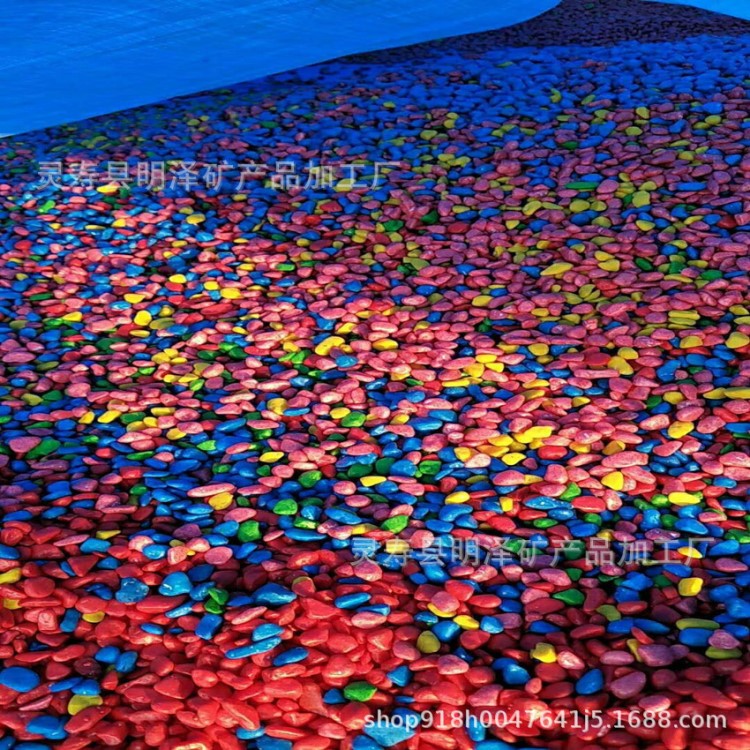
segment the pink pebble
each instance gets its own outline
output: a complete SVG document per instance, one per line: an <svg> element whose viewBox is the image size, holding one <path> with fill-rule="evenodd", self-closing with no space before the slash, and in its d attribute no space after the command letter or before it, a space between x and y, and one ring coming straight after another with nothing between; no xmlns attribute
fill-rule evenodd
<svg viewBox="0 0 750 750"><path fill-rule="evenodd" d="M23 436L21 437L13 438L8 442L9 446L15 453L24 454L30 451L40 443L42 439L32 436Z"/></svg>
<svg viewBox="0 0 750 750"><path fill-rule="evenodd" d="M647 679L645 674L637 671L633 671L623 677L617 679L610 684L610 692L616 697L622 699L630 698L642 691L646 684Z"/></svg>

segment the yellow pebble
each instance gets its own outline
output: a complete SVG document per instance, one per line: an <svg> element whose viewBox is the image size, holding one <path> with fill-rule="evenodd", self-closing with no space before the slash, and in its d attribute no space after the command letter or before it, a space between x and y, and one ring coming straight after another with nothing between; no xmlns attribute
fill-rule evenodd
<svg viewBox="0 0 750 750"><path fill-rule="evenodd" d="M695 596L701 591L703 584L702 579L697 577L691 577L680 580L678 584L678 590L681 596Z"/></svg>
<svg viewBox="0 0 750 750"><path fill-rule="evenodd" d="M421 653L431 654L439 651L441 644L437 637L431 631L423 631L419 636L417 640L417 647Z"/></svg>
<svg viewBox="0 0 750 750"><path fill-rule="evenodd" d="M385 541L385 551L390 555L400 555L409 554L410 550L410 546L407 540L399 539L390 539ZM370 525L362 525L369 527L368 530L372 530L375 528Z"/></svg>
<svg viewBox="0 0 750 750"><path fill-rule="evenodd" d="M646 206L650 204L650 194L646 191L641 190L633 194L632 205L637 208Z"/></svg>
<svg viewBox="0 0 750 750"><path fill-rule="evenodd" d="M479 378L483 375L485 368L483 364L476 363L467 366L463 368L466 373L471 377Z"/></svg>
<svg viewBox="0 0 750 750"><path fill-rule="evenodd" d="M2 606L7 609L12 610L16 610L20 608L20 600L17 599L5 598L2 601Z"/></svg>
<svg viewBox="0 0 750 750"><path fill-rule="evenodd" d="M284 453L280 451L270 451L263 453L259 458L260 463L273 463L279 461L284 455Z"/></svg>
<svg viewBox="0 0 750 750"><path fill-rule="evenodd" d="M82 618L85 621L91 623L100 623L104 618L106 614L102 611L95 612L89 613L83 615Z"/></svg>
<svg viewBox="0 0 750 750"><path fill-rule="evenodd" d="M386 477L369 475L360 478L360 483L365 487L370 487L375 486L385 481L387 481Z"/></svg>
<svg viewBox="0 0 750 750"><path fill-rule="evenodd" d="M223 492L211 497L208 501L209 505L216 510L223 510L227 508L232 504L233 496L228 492Z"/></svg>
<svg viewBox="0 0 750 750"><path fill-rule="evenodd" d="M557 655L553 646L549 643L539 642L530 653L531 657L543 663L555 663L557 659Z"/></svg>
<svg viewBox="0 0 750 750"><path fill-rule="evenodd" d="M734 659L738 658L742 655L742 651L739 649L723 649L711 646L706 649L706 655L708 658L720 660L725 659Z"/></svg>
<svg viewBox="0 0 750 750"><path fill-rule="evenodd" d="M321 342L315 347L315 354L322 356L327 356L333 348L337 348L344 344L345 340L339 336L329 336Z"/></svg>
<svg viewBox="0 0 750 750"><path fill-rule="evenodd" d="M549 345L545 343L535 343L528 346L530 352L535 356L543 356L549 354Z"/></svg>
<svg viewBox="0 0 750 750"><path fill-rule="evenodd" d="M434 614L439 617L448 618L452 618L454 614L453 612L444 611L440 609L431 603L428 603L428 609Z"/></svg>
<svg viewBox="0 0 750 750"><path fill-rule="evenodd" d="M105 540L116 536L120 533L120 529L114 529L112 530L105 530L97 531L95 535L97 539Z"/></svg>
<svg viewBox="0 0 750 750"><path fill-rule="evenodd" d="M623 375L630 375L634 373L634 370L627 360L620 356L612 356L609 361L608 366L616 370Z"/></svg>
<svg viewBox="0 0 750 750"><path fill-rule="evenodd" d="M102 705L103 701L102 697L98 695L89 696L83 695L73 695L70 700L67 707L68 713L73 716L84 710L85 708Z"/></svg>
<svg viewBox="0 0 750 750"><path fill-rule="evenodd" d="M731 399L746 399L750 398L750 387L735 387L731 388L725 388L724 391L725 396Z"/></svg>
<svg viewBox="0 0 750 750"><path fill-rule="evenodd" d="M558 262L553 264L546 268L541 272L541 276L555 276L560 275L573 268L573 264L568 262Z"/></svg>
<svg viewBox="0 0 750 750"><path fill-rule="evenodd" d="M488 295L479 295L472 299L472 305L476 307L485 307L489 305L493 298Z"/></svg>
<svg viewBox="0 0 750 750"><path fill-rule="evenodd" d="M618 621L622 619L621 613L612 605L602 605L596 609L597 613L598 613L605 617L610 622L614 621Z"/></svg>
<svg viewBox="0 0 750 750"><path fill-rule="evenodd" d="M147 326L152 320L152 316L148 311L144 310L139 310L134 317L134 321L135 325L140 326Z"/></svg>
<svg viewBox="0 0 750 750"><path fill-rule="evenodd" d="M0 585L4 584L8 584L15 583L19 581L21 577L21 568L20 567L16 568L13 568L0 574Z"/></svg>
<svg viewBox="0 0 750 750"><path fill-rule="evenodd" d="M513 466L521 462L526 458L525 454L517 452L511 452L504 455L501 459L506 465Z"/></svg>
<svg viewBox="0 0 750 750"><path fill-rule="evenodd" d="M700 499L686 492L675 491L668 494L668 501L674 505L683 506L695 505L701 503Z"/></svg>
<svg viewBox="0 0 750 750"><path fill-rule="evenodd" d="M550 426L533 426L515 436L518 441L522 443L529 443L533 440L546 438L551 436L554 428Z"/></svg>
<svg viewBox="0 0 750 750"><path fill-rule="evenodd" d="M691 422L682 422L678 421L672 423L667 430L669 436L674 439L678 439L690 433L694 428L694 424Z"/></svg>
<svg viewBox="0 0 750 750"><path fill-rule="evenodd" d="M614 258L612 259L606 260L598 263L599 268L603 270L609 271L616 272L620 270L620 261Z"/></svg>
<svg viewBox="0 0 750 750"><path fill-rule="evenodd" d="M378 351L384 351L393 350L398 348L398 343L392 339L384 338L386 339L381 339L373 343L373 348Z"/></svg>
<svg viewBox="0 0 750 750"><path fill-rule="evenodd" d="M542 203L537 200L531 200L523 207L522 211L525 216L528 216L532 215L542 207Z"/></svg>
<svg viewBox="0 0 750 750"><path fill-rule="evenodd" d="M724 398L724 388L712 388L710 391L706 391L703 395L707 398Z"/></svg>
<svg viewBox="0 0 750 750"><path fill-rule="evenodd" d="M225 299L239 299L242 297L242 293L240 289L233 287L228 287L220 290L220 296Z"/></svg>
<svg viewBox="0 0 750 750"><path fill-rule="evenodd" d="M287 405L287 400L283 398L272 398L267 403L267 408L275 414L282 415Z"/></svg>
<svg viewBox="0 0 750 750"><path fill-rule="evenodd" d="M624 475L619 471L615 471L608 474L601 480L603 485L613 490L618 491L622 490L624 485Z"/></svg>
<svg viewBox="0 0 750 750"><path fill-rule="evenodd" d="M689 335L682 339L680 343L680 348L683 349L693 348L703 346L703 341L699 336L693 335Z"/></svg>
<svg viewBox="0 0 750 750"><path fill-rule="evenodd" d="M743 333L738 332L731 333L726 342L726 346L731 349L735 349L743 347L750 343L750 337Z"/></svg>
<svg viewBox="0 0 750 750"><path fill-rule="evenodd" d="M468 492L464 491L460 491L449 494L446 498L445 501L446 504L462 504L467 502L470 500L470 496Z"/></svg>
<svg viewBox="0 0 750 750"><path fill-rule="evenodd" d="M696 549L691 546L685 546L677 549L678 553L686 557L694 559L702 559L703 555L700 551Z"/></svg>
<svg viewBox="0 0 750 750"><path fill-rule="evenodd" d="M468 630L478 630L480 626L478 621L470 616L466 615L460 615L455 617L453 621L463 629Z"/></svg>
<svg viewBox="0 0 750 750"><path fill-rule="evenodd" d="M676 625L679 630L690 628L695 628L713 630L719 629L720 625L712 620L697 618L682 618L676 622Z"/></svg>
<svg viewBox="0 0 750 750"><path fill-rule="evenodd" d="M202 223L206 219L205 215L199 213L195 213L189 215L186 219L187 224L196 225Z"/></svg>

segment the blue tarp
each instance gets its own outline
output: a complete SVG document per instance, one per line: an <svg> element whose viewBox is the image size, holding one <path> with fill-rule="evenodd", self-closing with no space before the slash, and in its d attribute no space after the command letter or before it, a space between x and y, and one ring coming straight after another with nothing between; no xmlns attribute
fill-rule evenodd
<svg viewBox="0 0 750 750"><path fill-rule="evenodd" d="M750 3L746 0L651 0L649 1L690 6L703 9L708 10L742 19L750 20Z"/></svg>
<svg viewBox="0 0 750 750"><path fill-rule="evenodd" d="M90 0L12 0L4 5L3 43L0 49L0 134L24 132L247 80L345 55L503 27L529 19L557 5L560 0L366 0L202 0L131 0L108 3Z"/></svg>
<svg viewBox="0 0 750 750"><path fill-rule="evenodd" d="M85 0L10 0L4 7L5 23L0 55L0 135L33 130L234 83L346 55L498 28L527 20L556 6L561 0L297 0L203 0L128 0L124 3L104 3ZM648 0L654 2L688 5L750 20L749 0Z"/></svg>

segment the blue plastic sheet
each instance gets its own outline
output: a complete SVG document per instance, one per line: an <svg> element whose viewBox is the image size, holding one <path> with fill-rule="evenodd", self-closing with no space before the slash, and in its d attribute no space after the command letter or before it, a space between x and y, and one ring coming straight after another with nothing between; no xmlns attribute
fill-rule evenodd
<svg viewBox="0 0 750 750"><path fill-rule="evenodd" d="M243 2L220 0L130 0L108 3L86 0L13 0L4 5L3 43L0 47L0 134L24 132L247 80L345 55L498 28L527 20L557 5L560 0L247 0Z"/></svg>

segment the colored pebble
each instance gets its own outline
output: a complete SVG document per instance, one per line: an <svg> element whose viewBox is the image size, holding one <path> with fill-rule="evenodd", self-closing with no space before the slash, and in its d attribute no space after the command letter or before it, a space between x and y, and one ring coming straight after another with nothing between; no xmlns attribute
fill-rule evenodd
<svg viewBox="0 0 750 750"><path fill-rule="evenodd" d="M750 51L749 25L695 10L626 0L567 0L540 18L501 31L357 57L3 141L0 204L5 229L0 261L0 471L3 481L0 535L0 699L4 730L0 748L101 747L288 750L408 748L430 750L599 747L740 750L750 744L750 505L750 277L745 59ZM602 711L607 724L588 732L567 727L430 726L424 718L454 709ZM105 159L176 169L174 185L87 183L79 162ZM358 186L344 176L278 186L277 162L301 166L325 160L357 165L365 178L385 159L379 184ZM726 728L611 727L615 711L725 716ZM190 164L258 162L241 184L204 187L192 180ZM33 165L60 161L68 173L65 189L38 185ZM391 721L366 723L380 709Z"/></svg>

